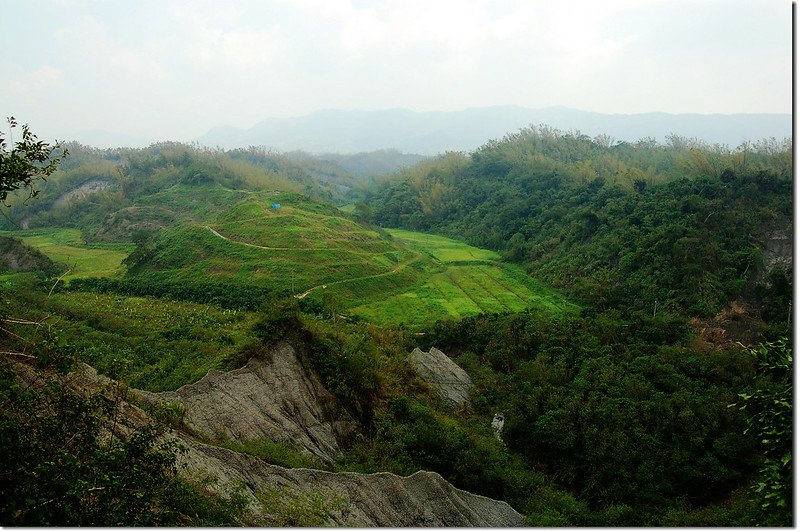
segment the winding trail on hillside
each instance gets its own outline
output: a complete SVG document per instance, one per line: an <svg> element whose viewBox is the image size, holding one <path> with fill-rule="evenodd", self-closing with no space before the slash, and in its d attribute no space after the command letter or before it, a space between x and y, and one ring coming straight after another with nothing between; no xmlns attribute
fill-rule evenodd
<svg viewBox="0 0 800 532"><path fill-rule="evenodd" d="M318 250L321 248L309 248L287 247L270 247L253 244L245 242L232 240L229 238L221 234L210 226L205 226L208 230L216 236L224 240L234 243L250 247L267 250Z"/></svg>
<svg viewBox="0 0 800 532"><path fill-rule="evenodd" d="M272 247L253 244L246 242L232 239L221 234L210 226L203 226L217 237L232 243L260 249L274 251L323 251L338 250L357 255L367 255L371 256L387 254L396 252L396 250L392 250L381 252L358 251L342 247Z"/></svg>
<svg viewBox="0 0 800 532"><path fill-rule="evenodd" d="M363 280L377 278L395 274L403 269L418 259L422 255L416 251L414 256L408 259L399 264L391 271L370 275L341 280L315 286L300 294L293 295L297 298L301 299L305 298L308 294L314 290L321 288L327 288L328 286Z"/></svg>
<svg viewBox="0 0 800 532"><path fill-rule="evenodd" d="M312 287L302 293L296 294L293 297L300 299L304 298L311 292L320 288L327 288L328 286L369 279L383 277L397 273L421 257L421 252L413 251L414 255L396 266L395 268L390 271L381 273L329 282ZM252 244L245 242L232 240L215 230L209 226L204 226L214 235L226 241L233 243L266 250L310 250L321 251L327 249L342 249L340 248L307 248L285 247L269 247Z"/></svg>

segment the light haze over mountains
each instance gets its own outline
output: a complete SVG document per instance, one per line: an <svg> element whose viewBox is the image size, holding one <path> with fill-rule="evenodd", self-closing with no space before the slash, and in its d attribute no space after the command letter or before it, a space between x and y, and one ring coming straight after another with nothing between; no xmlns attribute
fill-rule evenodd
<svg viewBox="0 0 800 532"><path fill-rule="evenodd" d="M416 112L405 109L396 109L373 111L320 110L304 116L285 118L269 118L248 129L232 127L216 127L194 140L205 146L229 148L263 145L283 151L301 150L317 153L353 153L393 148L402 152L430 155L449 150L472 150L487 142L531 125L543 124L565 131L578 131L592 137L605 133L617 141L635 141L649 136L662 143L667 136L672 134L735 147L746 141L755 141L773 137L780 139L792 136L791 114L673 114L657 112L638 114L607 114L585 111L558 106L539 109L510 106L497 106L466 109L453 112Z"/></svg>

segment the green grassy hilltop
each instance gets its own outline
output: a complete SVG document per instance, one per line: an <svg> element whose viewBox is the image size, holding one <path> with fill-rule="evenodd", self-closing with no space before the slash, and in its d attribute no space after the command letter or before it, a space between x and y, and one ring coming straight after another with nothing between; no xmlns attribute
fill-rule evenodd
<svg viewBox="0 0 800 532"><path fill-rule="evenodd" d="M333 303L339 311L381 324L402 324L415 328L436 319L518 310L536 305L560 314L573 306L555 292L529 278L519 267L500 263L497 253L467 245L448 238L407 231L390 231L386 234L360 225L323 206L292 194L250 199L236 205L205 226L194 225L163 235L150 262L143 264L142 269L156 269L165 276L224 279L232 284L245 284L316 301ZM271 205L279 200L282 207L274 210Z"/></svg>

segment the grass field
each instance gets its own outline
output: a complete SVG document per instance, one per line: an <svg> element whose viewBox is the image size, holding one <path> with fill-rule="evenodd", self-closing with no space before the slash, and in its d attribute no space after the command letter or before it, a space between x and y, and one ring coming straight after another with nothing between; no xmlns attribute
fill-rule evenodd
<svg viewBox="0 0 800 532"><path fill-rule="evenodd" d="M316 250L320 249L335 250L363 255L389 252L395 250L396 246L381 237L377 232L368 230L352 221L340 217L311 212L304 209L282 204L281 208L275 210L262 201L253 200L239 204L219 217L210 227L231 240L271 249Z"/></svg>
<svg viewBox="0 0 800 532"><path fill-rule="evenodd" d="M3 230L0 234L12 236L22 239L27 245L37 248L55 262L63 264L72 271L64 276L64 280L86 277L105 277L117 275L125 271L121 263L133 249L133 245L123 244L97 244L87 245L82 238L80 229L36 229L32 230L8 232Z"/></svg>
<svg viewBox="0 0 800 532"><path fill-rule="evenodd" d="M330 247L307 248L303 247L295 248L287 245L271 248L243 240L241 235L231 231L217 235L208 228L201 226L191 226L165 232L159 239L155 254L146 266L177 278L190 279L217 279L232 283L298 294L317 286L385 274L416 255L412 251L376 239L368 240L360 251L356 243L350 242L347 247L339 247L332 241ZM272 229L261 234L259 242L266 243L280 241L285 245L290 238L283 230ZM381 252L371 251L380 245L386 250ZM309 228L309 233L317 231Z"/></svg>
<svg viewBox="0 0 800 532"><path fill-rule="evenodd" d="M209 220L228 209L232 205L256 194L248 191L226 189L218 185L212 186L207 185L201 186L194 186L179 184L166 189L152 195L143 197L137 201L136 206L155 207L169 211L177 218L187 221L204 221Z"/></svg>
<svg viewBox="0 0 800 532"><path fill-rule="evenodd" d="M428 269L435 267L432 259L373 230L336 215L339 210L294 194L253 193L206 222L186 224L163 231L154 244L154 253L135 270L135 274L153 272L166 282L173 280L216 281L289 295L300 295L309 291L316 292L329 285L368 283L372 280L394 275L417 261L428 263ZM423 267L398 276L392 281L408 288L425 280L418 273ZM281 203L280 209L270 208L273 203Z"/></svg>

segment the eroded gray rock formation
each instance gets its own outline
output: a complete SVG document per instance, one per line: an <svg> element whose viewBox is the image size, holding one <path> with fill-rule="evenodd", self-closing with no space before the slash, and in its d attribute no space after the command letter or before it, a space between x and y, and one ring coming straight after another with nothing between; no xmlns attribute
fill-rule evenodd
<svg viewBox="0 0 800 532"><path fill-rule="evenodd" d="M449 406L456 407L467 401L472 383L468 374L441 351L432 347L428 353L424 352L417 348L409 355L409 361L414 369L442 398Z"/></svg>
<svg viewBox="0 0 800 532"><path fill-rule="evenodd" d="M199 382L183 386L174 392L138 392L146 400L182 404L185 410L183 421L188 428L210 439L226 439L240 442L264 438L302 448L329 464L341 451L341 446L358 432L358 425L332 394L324 388L315 372L302 367L293 347L281 342L266 357L250 359L244 367L228 372L210 370Z"/></svg>
<svg viewBox="0 0 800 532"><path fill-rule="evenodd" d="M184 439L188 451L182 459L187 469L201 475L206 471L214 475L217 483L210 487L224 493L237 485L244 485L248 496L255 502L255 495L286 496L297 501L315 497L327 511L326 525L358 527L362 526L423 527L445 526L450 527L508 527L524 525L524 517L506 503L477 495L455 488L436 473L421 471L404 478L390 473L334 473L311 469L288 469L266 463L252 456ZM257 519L270 518L264 507L254 502L250 507Z"/></svg>

